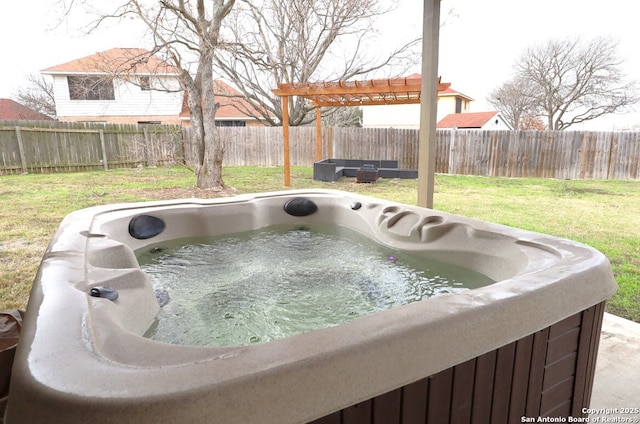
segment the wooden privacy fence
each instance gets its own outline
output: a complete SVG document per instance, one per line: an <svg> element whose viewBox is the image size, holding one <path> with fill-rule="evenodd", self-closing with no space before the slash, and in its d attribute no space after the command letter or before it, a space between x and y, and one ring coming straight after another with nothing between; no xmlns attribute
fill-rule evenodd
<svg viewBox="0 0 640 424"><path fill-rule="evenodd" d="M436 173L494 176L572 179L640 179L640 132L534 131L437 130ZM0 126L0 174L74 171L168 164L182 162L192 166L195 162L195 147L191 129L172 126L90 125L81 124L31 123L1 121ZM407 129L336 128L323 128L323 158L397 160L402 169L418 169L418 131ZM224 127L217 130L225 145L224 166L283 166L282 127ZM316 159L315 127L292 127L290 131L291 153L290 158L292 166L311 166Z"/></svg>
<svg viewBox="0 0 640 424"><path fill-rule="evenodd" d="M134 167L139 165L153 166L172 162L184 158L181 130L179 126L151 126L69 123L21 121L0 121L0 175L7 174L63 172Z"/></svg>
<svg viewBox="0 0 640 424"><path fill-rule="evenodd" d="M221 127L216 130L225 147L225 152L223 165L232 166L283 166L283 132L282 127ZM291 153L290 157L292 166L312 166L315 159L316 131L315 127L291 127L290 132L290 145ZM192 129L187 127L183 129L184 141L185 163L191 165L196 162L196 156Z"/></svg>
<svg viewBox="0 0 640 424"><path fill-rule="evenodd" d="M565 179L640 179L640 133L636 132L541 131L510 131L438 130L436 172L441 173L475 175L517 177L535 177Z"/></svg>
<svg viewBox="0 0 640 424"><path fill-rule="evenodd" d="M452 174L517 177L536 177L566 179L640 179L640 132L539 131L438 130L436 148L436 173ZM323 128L323 158L397 160L401 169L418 169L418 131L409 129L384 129L340 128ZM258 127L253 128L221 128L218 132L225 142L226 148L224 163L230 166L283 166L282 128ZM290 128L291 148L291 165L311 166L315 160L315 129L306 127ZM185 135L185 151L189 151L190 139L187 131Z"/></svg>

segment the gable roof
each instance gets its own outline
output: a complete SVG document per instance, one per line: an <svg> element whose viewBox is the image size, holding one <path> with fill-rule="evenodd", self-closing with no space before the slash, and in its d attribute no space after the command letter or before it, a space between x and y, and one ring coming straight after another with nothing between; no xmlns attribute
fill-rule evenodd
<svg viewBox="0 0 640 424"><path fill-rule="evenodd" d="M0 120L52 120L52 118L36 111L10 99L0 99Z"/></svg>
<svg viewBox="0 0 640 424"><path fill-rule="evenodd" d="M491 111L487 112L459 113L450 114L446 116L437 123L436 128L481 128L495 117L499 113L496 111Z"/></svg>
<svg viewBox="0 0 640 424"><path fill-rule="evenodd" d="M256 117L260 115L253 105L246 100L241 93L226 83L220 80L214 80L214 95L216 95L216 102L219 106L216 112L216 120L257 120L254 116L248 115L246 111L253 111ZM188 95L186 91L180 116L181 119L186 120L190 119L190 112L188 106Z"/></svg>
<svg viewBox="0 0 640 424"><path fill-rule="evenodd" d="M159 75L180 75L179 70L161 59L145 49L133 48L114 48L109 50L101 52L45 69L41 72L45 74L59 74L63 75L74 74L116 74L120 73L124 74Z"/></svg>

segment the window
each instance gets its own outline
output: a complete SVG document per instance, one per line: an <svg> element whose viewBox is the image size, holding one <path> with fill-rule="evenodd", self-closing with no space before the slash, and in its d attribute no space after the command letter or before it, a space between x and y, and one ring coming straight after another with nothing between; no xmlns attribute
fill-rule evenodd
<svg viewBox="0 0 640 424"><path fill-rule="evenodd" d="M456 98L455 113L461 113L462 111L462 99L458 97Z"/></svg>
<svg viewBox="0 0 640 424"><path fill-rule="evenodd" d="M214 124L218 127L245 127L247 122L243 121L223 120L216 120Z"/></svg>
<svg viewBox="0 0 640 424"><path fill-rule="evenodd" d="M151 88L150 81L150 77L146 76L144 76L139 78L139 84L142 91L149 91Z"/></svg>
<svg viewBox="0 0 640 424"><path fill-rule="evenodd" d="M70 100L115 100L113 80L111 78L104 76L67 76Z"/></svg>

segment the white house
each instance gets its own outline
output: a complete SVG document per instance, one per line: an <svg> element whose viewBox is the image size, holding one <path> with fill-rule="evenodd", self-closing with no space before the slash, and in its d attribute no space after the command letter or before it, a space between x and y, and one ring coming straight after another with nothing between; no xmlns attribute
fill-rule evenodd
<svg viewBox="0 0 640 424"><path fill-rule="evenodd" d="M40 73L52 76L58 120L62 121L142 124L146 123L179 124L183 100L183 91L180 87L178 70L147 51L143 49L123 48L115 48L45 69Z"/></svg>
<svg viewBox="0 0 640 424"><path fill-rule="evenodd" d="M179 70L143 49L131 48L115 48L45 69L40 73L52 76L58 118L60 121L141 124L178 124L186 126L190 125L190 118L185 91L181 87ZM216 113L216 124L220 126L242 126L263 125L262 121L257 118L258 114L239 92L222 81L216 80L214 86L216 101L219 107Z"/></svg>
<svg viewBox="0 0 640 424"><path fill-rule="evenodd" d="M405 104L401 105L362 106L363 116L363 127L367 128L399 128L418 129L420 121L420 104ZM452 113L463 113L468 112L470 103L473 99L449 87L446 90L438 92L437 112L437 121ZM406 78L419 78L420 74L415 74Z"/></svg>

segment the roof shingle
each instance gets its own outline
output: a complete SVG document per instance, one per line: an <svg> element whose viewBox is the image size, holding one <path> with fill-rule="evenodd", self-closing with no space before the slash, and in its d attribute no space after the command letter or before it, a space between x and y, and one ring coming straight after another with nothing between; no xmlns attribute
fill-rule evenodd
<svg viewBox="0 0 640 424"><path fill-rule="evenodd" d="M0 99L0 120L52 120L52 118L46 115L42 114L11 99Z"/></svg>
<svg viewBox="0 0 640 424"><path fill-rule="evenodd" d="M446 116L437 123L436 128L480 128L493 118L499 112L495 111L491 111L487 112L459 113L450 114Z"/></svg>
<svg viewBox="0 0 640 424"><path fill-rule="evenodd" d="M243 98L241 93L229 85L222 81L218 80L214 80L214 93L216 96L216 102L219 106L216 112L216 119L237 119L250 120L257 119L254 117L262 115L257 111L253 105ZM185 93L182 109L180 117L187 120L190 116L190 112L188 106L188 102L187 93ZM248 111L253 111L253 116L248 115Z"/></svg>
<svg viewBox="0 0 640 424"><path fill-rule="evenodd" d="M114 74L121 73L151 75L179 75L179 70L144 49L134 48L115 48L101 52L68 62L51 67L43 70L42 73L49 74Z"/></svg>

